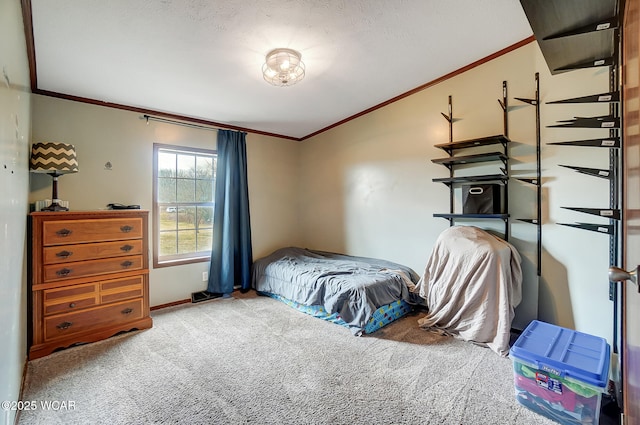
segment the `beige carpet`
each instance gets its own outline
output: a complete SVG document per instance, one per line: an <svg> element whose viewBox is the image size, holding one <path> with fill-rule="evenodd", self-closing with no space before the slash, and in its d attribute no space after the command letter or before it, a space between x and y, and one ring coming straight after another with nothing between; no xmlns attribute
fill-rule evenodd
<svg viewBox="0 0 640 425"><path fill-rule="evenodd" d="M219 299L160 310L153 313L154 325L152 329L120 335L101 342L69 349L29 362L23 399L37 401L37 409L22 412L19 424L397 424L547 424L551 422L522 407L515 401L510 360L498 356L489 349L420 330L417 325L419 314L406 317L369 336L355 337L346 328L308 316L270 298L260 297L251 292L246 294L235 293L232 299ZM41 402L68 401L65 409L47 410L40 406Z"/></svg>

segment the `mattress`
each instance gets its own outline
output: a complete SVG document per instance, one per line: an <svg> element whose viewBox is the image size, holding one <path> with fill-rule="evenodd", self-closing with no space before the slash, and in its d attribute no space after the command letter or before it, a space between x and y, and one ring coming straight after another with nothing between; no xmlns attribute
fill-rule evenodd
<svg viewBox="0 0 640 425"><path fill-rule="evenodd" d="M294 247L286 247L278 250L267 256L254 261L252 272L252 286L258 292L285 302L301 311L348 327L355 336L374 331L411 311L411 306L423 305L424 300L411 290L419 280L419 276L409 267L385 260L312 250Z"/></svg>

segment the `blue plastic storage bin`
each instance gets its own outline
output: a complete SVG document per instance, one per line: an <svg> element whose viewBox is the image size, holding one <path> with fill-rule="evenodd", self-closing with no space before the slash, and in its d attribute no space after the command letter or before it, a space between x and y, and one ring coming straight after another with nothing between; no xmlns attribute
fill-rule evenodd
<svg viewBox="0 0 640 425"><path fill-rule="evenodd" d="M514 382L517 401L531 410L562 424L598 424L602 393L606 392L610 365L610 348L606 340L602 338L534 320L525 329L510 349L514 370Z"/></svg>

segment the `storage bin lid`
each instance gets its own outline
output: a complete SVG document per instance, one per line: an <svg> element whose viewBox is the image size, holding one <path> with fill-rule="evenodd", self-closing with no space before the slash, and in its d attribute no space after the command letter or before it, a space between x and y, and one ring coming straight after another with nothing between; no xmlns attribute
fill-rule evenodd
<svg viewBox="0 0 640 425"><path fill-rule="evenodd" d="M610 357L610 347L604 338L598 337L534 320L526 328L518 338L510 350L510 356L516 360L520 359L536 368L561 377L579 381L596 387L603 388L607 387Z"/></svg>

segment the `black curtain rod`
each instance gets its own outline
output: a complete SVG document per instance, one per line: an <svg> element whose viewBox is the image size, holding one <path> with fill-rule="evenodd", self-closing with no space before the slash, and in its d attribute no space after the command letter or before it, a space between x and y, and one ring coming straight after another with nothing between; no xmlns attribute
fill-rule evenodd
<svg viewBox="0 0 640 425"><path fill-rule="evenodd" d="M152 116L145 114L140 117L140 119L146 119L147 125L151 121L155 121L160 122L183 126L208 130L216 131L220 128L209 126L203 125L181 121L165 118Z"/></svg>

